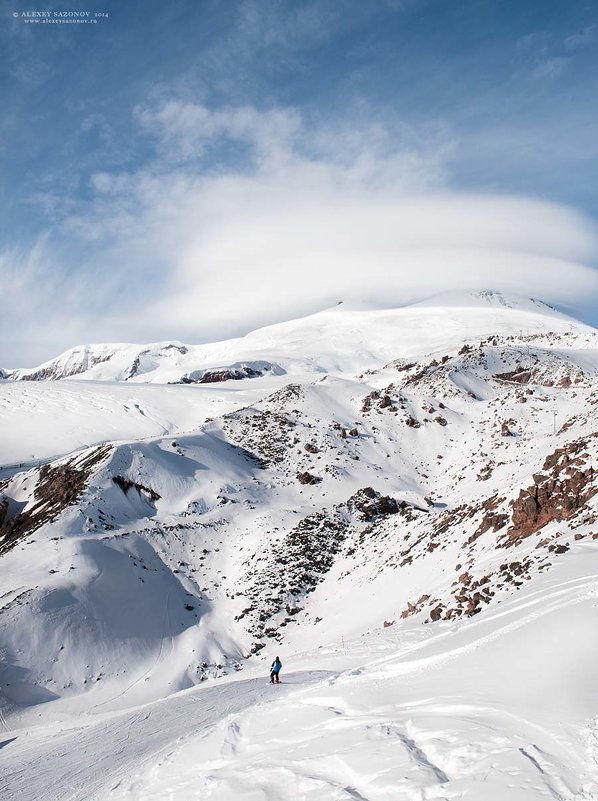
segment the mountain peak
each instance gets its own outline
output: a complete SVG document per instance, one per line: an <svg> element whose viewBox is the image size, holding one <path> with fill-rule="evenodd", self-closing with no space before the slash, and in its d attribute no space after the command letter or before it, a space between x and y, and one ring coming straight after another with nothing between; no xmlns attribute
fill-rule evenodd
<svg viewBox="0 0 598 801"><path fill-rule="evenodd" d="M526 311L562 317L567 317L549 304L541 300L511 293L505 293L497 290L487 289L483 290L460 291L456 290L439 293L409 305L415 307L449 307L482 308L488 307Z"/></svg>

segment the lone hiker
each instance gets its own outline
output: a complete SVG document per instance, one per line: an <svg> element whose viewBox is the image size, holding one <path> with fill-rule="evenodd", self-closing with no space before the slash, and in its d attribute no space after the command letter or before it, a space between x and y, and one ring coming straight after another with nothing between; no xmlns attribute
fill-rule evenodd
<svg viewBox="0 0 598 801"><path fill-rule="evenodd" d="M278 656L277 656L272 664L270 674L270 683L280 683L279 674L282 667L282 664Z"/></svg>

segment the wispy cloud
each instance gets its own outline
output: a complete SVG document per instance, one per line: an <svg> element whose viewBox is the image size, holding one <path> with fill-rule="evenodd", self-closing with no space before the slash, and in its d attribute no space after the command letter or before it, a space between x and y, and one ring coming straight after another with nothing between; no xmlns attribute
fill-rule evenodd
<svg viewBox="0 0 598 801"><path fill-rule="evenodd" d="M550 40L550 35L548 31L544 30L540 30L531 32L520 37L516 42L516 49L521 52L526 52L533 51L544 52L546 49Z"/></svg>
<svg viewBox="0 0 598 801"><path fill-rule="evenodd" d="M301 121L297 112L291 109L273 109L261 111L248 106L230 107L212 110L203 105L170 100L155 107L137 107L134 112L142 127L157 138L161 156L164 161L178 162L193 159L199 160L208 146L216 142L220 144L225 141L244 142L251 146L259 157L271 159L279 152L286 151L300 131Z"/></svg>
<svg viewBox="0 0 598 801"><path fill-rule="evenodd" d="M582 29L563 38L554 31L544 30L534 31L519 38L516 43L517 50L522 53L531 54L534 58L534 65L531 71L532 77L538 79L550 79L560 77L575 57L576 52L590 45L596 40L598 32L598 25L590 24Z"/></svg>
<svg viewBox="0 0 598 801"><path fill-rule="evenodd" d="M567 50L576 50L587 46L596 41L598 33L598 25L594 24L591 24L579 32L572 34L565 38L564 45Z"/></svg>
<svg viewBox="0 0 598 801"><path fill-rule="evenodd" d="M571 57L561 56L555 56L540 61L532 70L532 76L537 79L552 78L557 78L562 74L571 60Z"/></svg>

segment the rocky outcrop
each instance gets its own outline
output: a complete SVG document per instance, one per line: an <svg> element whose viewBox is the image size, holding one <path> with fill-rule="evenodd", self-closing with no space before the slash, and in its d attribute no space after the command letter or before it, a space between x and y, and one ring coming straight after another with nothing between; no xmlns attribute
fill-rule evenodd
<svg viewBox="0 0 598 801"><path fill-rule="evenodd" d="M28 381L59 380L81 374L92 368L94 366L108 361L113 357L114 353L98 354L95 355L85 350L83 350L79 361L67 367L58 360L52 362L46 366L28 373L21 371L14 377L19 379L17 380Z"/></svg>
<svg viewBox="0 0 598 801"><path fill-rule="evenodd" d="M16 513L10 514L10 500L5 494L0 503L0 554L10 550L19 540L44 524L53 520L64 509L75 504L85 488L89 477L96 466L108 456L112 449L110 446L102 446L63 463L43 465L39 470L37 484L33 493L35 503L22 511L22 505L16 505Z"/></svg>
<svg viewBox="0 0 598 801"><path fill-rule="evenodd" d="M239 621L245 619L248 631L256 639L251 650L256 653L264 645L259 641L265 638L281 639L280 629L296 621L296 617L303 607L303 599L316 588L333 565L336 556L344 542L350 527L349 523L335 510L331 515L321 512L306 516L273 547L268 568L256 569L260 556L255 555L248 563L248 570L243 583L242 595L249 603L235 618Z"/></svg>
<svg viewBox="0 0 598 801"><path fill-rule="evenodd" d="M9 500L7 497L0 493L0 530L3 525L8 518L9 508Z"/></svg>
<svg viewBox="0 0 598 801"><path fill-rule="evenodd" d="M393 498L382 495L371 487L365 487L356 492L346 503L347 508L352 512L356 513L361 520L369 522L373 521L380 517L397 514L401 508L406 508L407 504L403 501L400 503Z"/></svg>
<svg viewBox="0 0 598 801"><path fill-rule="evenodd" d="M203 371L199 373L187 374L182 376L179 383L188 384L198 384L218 383L230 380L242 380L248 378L252 378L262 376L263 372L247 366L236 368L223 368Z"/></svg>
<svg viewBox="0 0 598 801"><path fill-rule="evenodd" d="M228 439L240 446L260 461L262 467L283 463L296 443L295 430L297 426L297 422L295 418L285 414L274 412L269 409L261 410L255 407L251 407L222 416L222 427Z"/></svg>
<svg viewBox="0 0 598 801"><path fill-rule="evenodd" d="M210 383L216 383L231 380L240 380L247 378L257 377L263 374L262 373L249 367L245 367L238 369L231 369L208 371L206 371L198 382L203 384Z"/></svg>
<svg viewBox="0 0 598 801"><path fill-rule="evenodd" d="M532 379L532 371L518 366L515 370L497 374L494 377L500 380L512 383L523 384L528 384Z"/></svg>
<svg viewBox="0 0 598 801"><path fill-rule="evenodd" d="M589 442L584 439L570 443L567 447L559 449L545 459L542 472L533 476L533 485L521 490L518 497L512 502L511 526L507 533L509 541L518 541L538 531L551 522L567 520L588 503L597 491L594 479L594 473L587 450ZM598 435L588 438L595 441Z"/></svg>
<svg viewBox="0 0 598 801"><path fill-rule="evenodd" d="M150 501L153 502L160 500L161 496L156 492L154 490L139 483L134 482L119 475L115 475L112 480L123 492L126 495L131 489L135 489L141 497L144 497Z"/></svg>
<svg viewBox="0 0 598 801"><path fill-rule="evenodd" d="M297 479L301 485L313 485L319 483L322 479L306 471L297 475Z"/></svg>
<svg viewBox="0 0 598 801"><path fill-rule="evenodd" d="M509 520L509 516L505 513L500 511L500 505L505 501L505 497L499 497L495 495L489 498L482 503L483 515L479 525L474 533L466 540L465 545L470 545L482 535L488 531L497 532L505 526Z"/></svg>

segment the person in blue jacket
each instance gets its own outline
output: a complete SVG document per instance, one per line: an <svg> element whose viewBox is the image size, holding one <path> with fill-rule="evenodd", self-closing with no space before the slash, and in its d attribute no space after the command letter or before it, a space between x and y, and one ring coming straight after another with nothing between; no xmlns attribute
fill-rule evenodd
<svg viewBox="0 0 598 801"><path fill-rule="evenodd" d="M277 655L271 667L270 678L271 683L280 683L279 676L280 671L282 666L282 663Z"/></svg>

